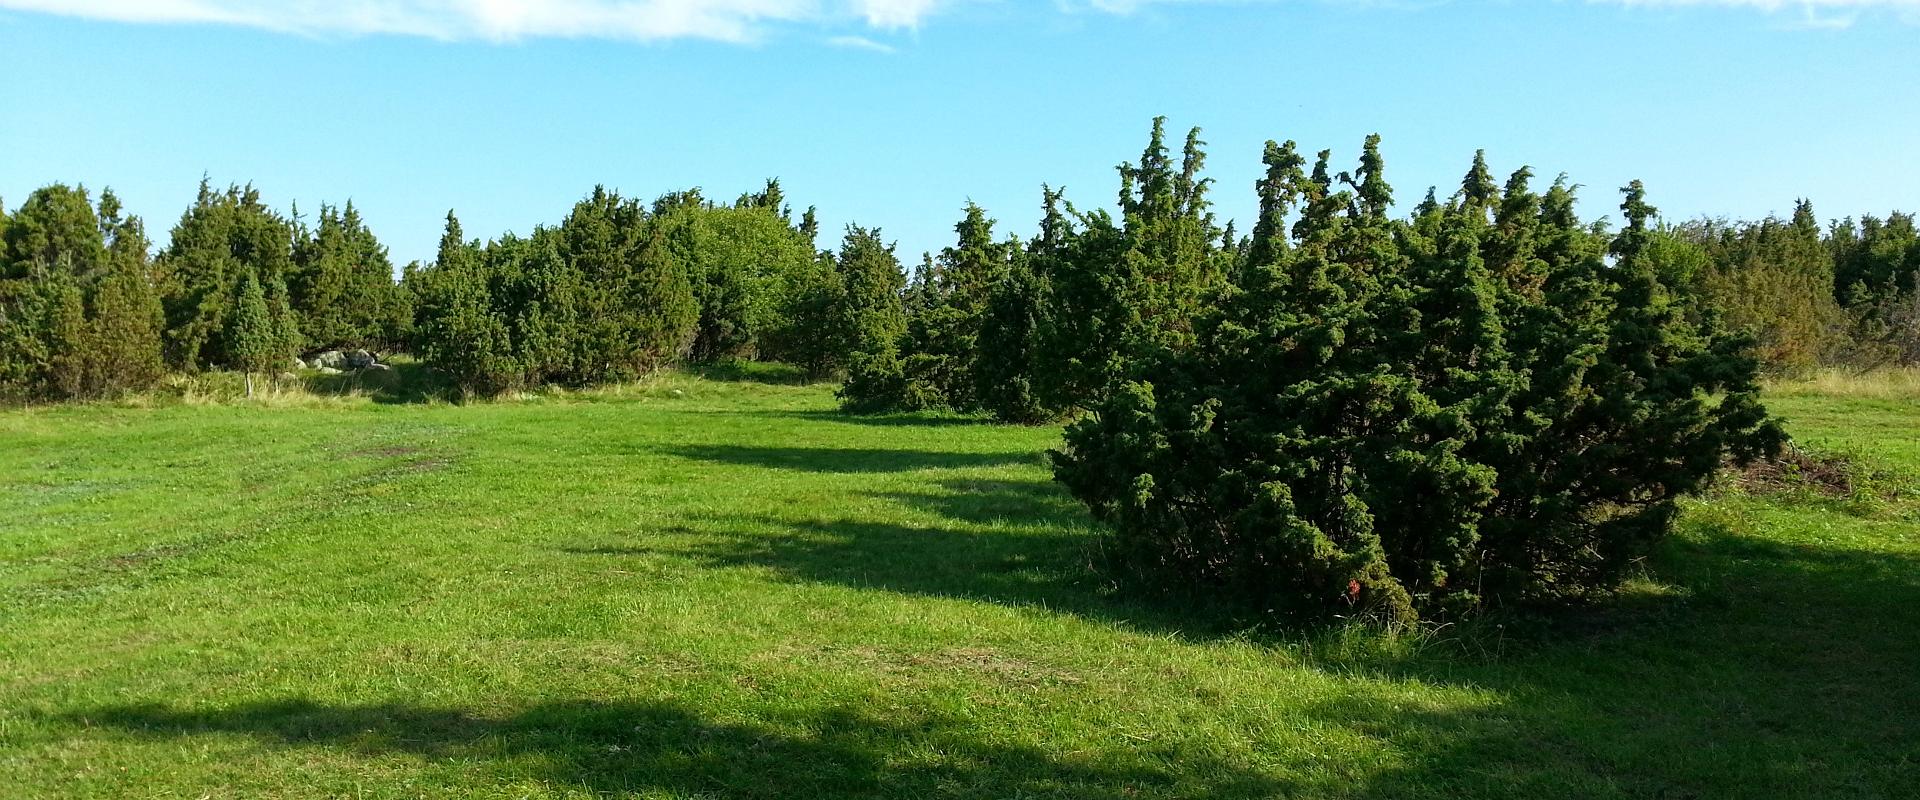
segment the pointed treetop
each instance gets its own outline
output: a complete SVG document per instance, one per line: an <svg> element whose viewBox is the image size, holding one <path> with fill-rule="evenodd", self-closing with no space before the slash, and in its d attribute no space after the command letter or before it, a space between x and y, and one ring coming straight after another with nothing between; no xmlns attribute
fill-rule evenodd
<svg viewBox="0 0 1920 800"><path fill-rule="evenodd" d="M1182 170L1174 184L1178 209L1182 214L1197 215L1205 213L1206 203L1205 197L1212 180L1198 177L1204 167L1206 156L1205 150L1206 142L1200 138L1201 128L1195 127L1189 131L1183 150Z"/></svg>
<svg viewBox="0 0 1920 800"><path fill-rule="evenodd" d="M1802 198L1796 201L1792 222L1795 232L1804 237L1818 240L1820 233L1820 227L1810 200Z"/></svg>
<svg viewBox="0 0 1920 800"><path fill-rule="evenodd" d="M1249 265L1260 266L1270 263L1286 245L1286 220L1307 190L1304 159L1297 151L1297 144L1290 140L1283 144L1267 142L1263 160L1267 167L1266 175L1255 184L1260 201L1259 216L1253 229L1249 255Z"/></svg>
<svg viewBox="0 0 1920 800"><path fill-rule="evenodd" d="M1414 217L1423 217L1439 210L1440 206L1437 199L1437 187L1429 186L1421 202L1415 206Z"/></svg>
<svg viewBox="0 0 1920 800"><path fill-rule="evenodd" d="M1621 190L1624 196L1621 208L1625 215L1629 230L1637 232L1646 230L1649 222L1657 213L1657 209L1646 202L1646 192L1643 182L1637 179L1632 181Z"/></svg>
<svg viewBox="0 0 1920 800"><path fill-rule="evenodd" d="M1387 212L1392 203L1392 190L1384 176L1384 161L1379 150L1381 138L1378 133L1367 136L1357 175L1359 179L1356 188L1362 213L1370 218L1382 220L1386 218Z"/></svg>
<svg viewBox="0 0 1920 800"><path fill-rule="evenodd" d="M1544 223L1559 228L1570 230L1578 226L1579 222L1574 208L1578 186L1571 183L1568 176L1564 172L1557 176L1547 193L1542 197L1542 219Z"/></svg>
<svg viewBox="0 0 1920 800"><path fill-rule="evenodd" d="M1466 208L1485 210L1491 207L1498 194L1498 188L1495 183L1485 157L1485 149L1476 151L1471 167L1463 178L1459 192L1457 196Z"/></svg>

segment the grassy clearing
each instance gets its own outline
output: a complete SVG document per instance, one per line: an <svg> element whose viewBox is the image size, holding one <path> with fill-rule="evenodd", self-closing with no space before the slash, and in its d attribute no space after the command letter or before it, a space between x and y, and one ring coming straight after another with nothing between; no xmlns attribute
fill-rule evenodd
<svg viewBox="0 0 1920 800"><path fill-rule="evenodd" d="M1733 490L1690 506L1682 533L1618 601L1553 620L1516 618L1392 639L1356 630L1312 637L1220 629L1202 612L1117 598L1087 571L1089 522L1049 481L1040 456L1058 431L981 425L935 415L856 419L834 414L830 389L760 372L738 371L463 407L421 400L402 380L341 399L295 391L236 405L215 385L150 403L0 411L0 788L7 797L1501 797L1900 797L1920 783L1920 518L1910 494L1878 492L1875 500ZM1782 386L1773 405L1810 446L1851 455L1896 488L1920 467L1920 403L1911 396Z"/></svg>

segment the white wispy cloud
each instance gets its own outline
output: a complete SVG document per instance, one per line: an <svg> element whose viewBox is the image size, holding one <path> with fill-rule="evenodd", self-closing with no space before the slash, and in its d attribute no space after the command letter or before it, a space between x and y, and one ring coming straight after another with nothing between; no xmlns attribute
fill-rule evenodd
<svg viewBox="0 0 1920 800"><path fill-rule="evenodd" d="M307 35L399 35L451 40L508 41L547 37L655 41L688 38L751 43L784 26L804 26L836 34L828 43L849 47L891 47L878 40L857 35L852 31L888 32L917 29L948 7L978 0L0 0L0 9L133 23L234 25ZM1800 27L1844 27L1870 12L1920 24L1920 0L1586 0L1595 3L1649 8L1716 7L1776 15ZM1053 0L1053 7L1063 12L1090 12L1125 15L1148 9L1213 4L1363 5L1384 9L1444 5L1448 0Z"/></svg>
<svg viewBox="0 0 1920 800"><path fill-rule="evenodd" d="M1692 7L1746 10L1781 16L1805 27L1845 27L1862 14L1870 12L1891 12L1896 18L1920 24L1920 0L1586 0L1590 3L1652 8ZM1185 5L1272 5L1290 0L1055 0L1056 7L1068 12L1091 11L1127 15L1151 8L1168 8ZM1447 0L1315 0L1322 5L1364 6L1383 9L1432 7L1446 4ZM1308 0L1291 0L1295 5L1308 4Z"/></svg>
<svg viewBox="0 0 1920 800"><path fill-rule="evenodd" d="M826 42L829 46L851 49L859 49L888 54L893 54L897 52L895 47L866 37L854 35L843 35L828 38Z"/></svg>
<svg viewBox="0 0 1920 800"><path fill-rule="evenodd" d="M855 4L869 26L885 29L917 28L922 20L932 15L943 0L855 0Z"/></svg>
<svg viewBox="0 0 1920 800"><path fill-rule="evenodd" d="M913 29L939 10L944 0L0 0L0 8L133 23L221 24L311 35L404 35L449 40L508 41L544 37L601 38L648 41L687 38L742 42L761 38L771 25L801 23L822 26L864 26L881 30Z"/></svg>
<svg viewBox="0 0 1920 800"><path fill-rule="evenodd" d="M1647 8L1677 8L1686 7L1744 9L1782 17L1795 27L1820 28L1843 28L1851 26L1861 15L1868 13L1884 13L1910 24L1920 24L1920 0L1588 0L1594 2Z"/></svg>

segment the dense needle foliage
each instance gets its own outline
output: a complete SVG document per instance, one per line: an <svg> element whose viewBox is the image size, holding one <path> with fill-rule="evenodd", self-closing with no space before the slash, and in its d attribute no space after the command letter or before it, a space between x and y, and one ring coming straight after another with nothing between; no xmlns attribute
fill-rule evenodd
<svg viewBox="0 0 1920 800"><path fill-rule="evenodd" d="M1656 229L1638 183L1626 189L1626 228L1610 240L1572 216L1572 190L1560 181L1544 197L1532 193L1523 169L1497 192L1480 159L1450 203L1427 204L1412 221L1393 220L1377 137L1369 139L1357 169L1331 178L1326 153L1309 174L1292 143L1268 147L1260 215L1240 284L1222 293L1217 310L1200 315L1192 346L1165 348L1147 358L1072 427L1055 458L1056 476L1112 528L1110 555L1123 570L1166 588L1215 590L1266 611L1307 616L1357 614L1403 624L1424 613L1500 601L1562 597L1609 587L1670 528L1678 497L1700 489L1726 456L1744 459L1777 448L1782 434L1758 406L1748 342L1699 319L1689 289L1672 274L1682 248Z"/></svg>

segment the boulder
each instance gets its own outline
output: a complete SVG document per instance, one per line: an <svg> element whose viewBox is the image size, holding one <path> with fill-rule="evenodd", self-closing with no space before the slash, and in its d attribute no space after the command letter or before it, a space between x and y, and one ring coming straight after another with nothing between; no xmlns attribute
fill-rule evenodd
<svg viewBox="0 0 1920 800"><path fill-rule="evenodd" d="M342 374L342 370L332 367L323 366L317 368L317 373L324 375L335 375Z"/></svg>
<svg viewBox="0 0 1920 800"><path fill-rule="evenodd" d="M289 368L294 371L303 370L309 367L302 359L295 357L290 360Z"/></svg>
<svg viewBox="0 0 1920 800"><path fill-rule="evenodd" d="M346 351L344 355L345 367L351 369L364 369L374 365L377 361L369 351L361 349Z"/></svg>
<svg viewBox="0 0 1920 800"><path fill-rule="evenodd" d="M387 371L391 370L391 366L383 363L371 363L367 365L366 369L374 371Z"/></svg>
<svg viewBox="0 0 1920 800"><path fill-rule="evenodd" d="M315 369L330 369L339 370L347 365L347 354L337 350L329 350L311 356L308 360L308 364Z"/></svg>

